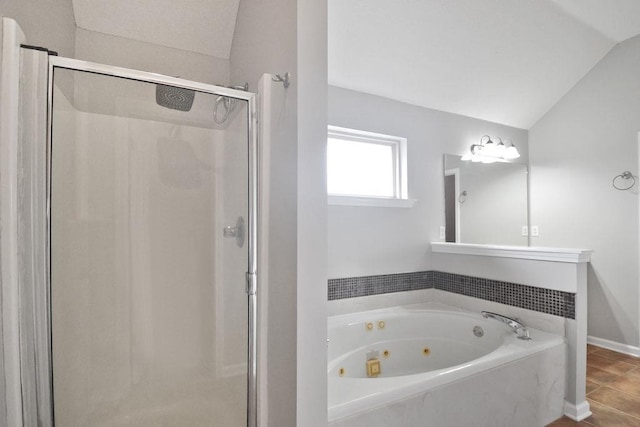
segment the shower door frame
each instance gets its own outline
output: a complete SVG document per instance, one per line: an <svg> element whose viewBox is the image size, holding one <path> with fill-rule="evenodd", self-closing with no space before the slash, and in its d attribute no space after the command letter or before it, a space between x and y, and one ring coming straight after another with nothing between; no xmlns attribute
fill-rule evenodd
<svg viewBox="0 0 640 427"><path fill-rule="evenodd" d="M37 359L40 366L47 366L48 378L35 378L40 385L50 388L49 413L39 414L39 419L50 419L49 425L54 426L53 377L51 319L51 276L50 272L51 252L51 185L52 163L52 142L54 74L55 68L65 69L150 83L173 86L218 96L223 96L247 101L248 147L248 201L247 238L248 255L245 288L248 298L248 343L247 366L247 427L257 427L258 378L257 347L258 338L257 319L257 296L258 244L257 240L258 208L258 131L257 94L153 73L55 56L49 56L48 65L47 123L46 172L46 233L49 244L45 247L46 293L46 313L37 313L35 319L39 326L45 330L49 338L49 348L43 348L42 342L38 343Z"/></svg>

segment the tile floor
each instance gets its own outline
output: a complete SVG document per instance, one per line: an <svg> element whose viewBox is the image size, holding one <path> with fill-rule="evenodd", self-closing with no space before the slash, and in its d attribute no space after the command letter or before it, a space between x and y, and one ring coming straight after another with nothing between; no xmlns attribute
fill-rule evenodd
<svg viewBox="0 0 640 427"><path fill-rule="evenodd" d="M587 381L586 390L592 413L590 417L580 422L577 422L565 417L551 423L548 427L582 426L587 427L640 427L640 358L633 357L594 346L587 345Z"/></svg>

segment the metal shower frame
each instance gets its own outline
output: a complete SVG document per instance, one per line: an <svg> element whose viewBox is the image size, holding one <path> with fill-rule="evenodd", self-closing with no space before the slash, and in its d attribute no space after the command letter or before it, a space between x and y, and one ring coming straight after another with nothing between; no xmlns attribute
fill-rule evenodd
<svg viewBox="0 0 640 427"><path fill-rule="evenodd" d="M46 195L46 231L49 241L45 251L47 278L47 311L39 323L47 332L49 339L49 348L39 348L38 355L48 367L49 378L39 380L50 387L50 414L40 414L41 417L50 417L51 421L50 425L54 426L53 411L53 398L51 332L51 309L50 300L51 278L50 271L51 249L50 245L51 225L51 193L53 94L53 80L55 68L67 69L151 83L169 85L200 92L247 101L248 145L248 208L247 231L248 259L245 288L248 298L248 344L247 367L247 427L256 427L258 415L257 408L258 397L257 330L257 257L258 191L258 128L257 97L255 93L181 79L164 75L55 56L49 56L48 81L47 122Z"/></svg>

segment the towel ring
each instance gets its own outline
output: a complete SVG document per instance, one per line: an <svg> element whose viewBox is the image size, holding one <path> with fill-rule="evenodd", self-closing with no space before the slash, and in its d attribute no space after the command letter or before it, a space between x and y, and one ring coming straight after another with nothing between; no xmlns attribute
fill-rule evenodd
<svg viewBox="0 0 640 427"><path fill-rule="evenodd" d="M631 189L636 183L636 179L630 171L624 171L624 172L614 177L612 181L612 184L615 189L620 190L622 191ZM628 181L628 180L632 179L631 185L625 186L620 186L617 184L617 180L621 178Z"/></svg>
<svg viewBox="0 0 640 427"><path fill-rule="evenodd" d="M468 194L466 190L465 190L459 195L458 200L459 203L464 203L466 200L467 194Z"/></svg>

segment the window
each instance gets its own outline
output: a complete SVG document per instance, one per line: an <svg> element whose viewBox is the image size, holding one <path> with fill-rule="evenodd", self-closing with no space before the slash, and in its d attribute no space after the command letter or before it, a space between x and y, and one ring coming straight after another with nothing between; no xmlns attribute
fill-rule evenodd
<svg viewBox="0 0 640 427"><path fill-rule="evenodd" d="M398 137L344 128L329 126L328 130L327 159L327 185L330 204L362 205L373 206L412 206L413 202L407 198L406 159L406 139Z"/></svg>

